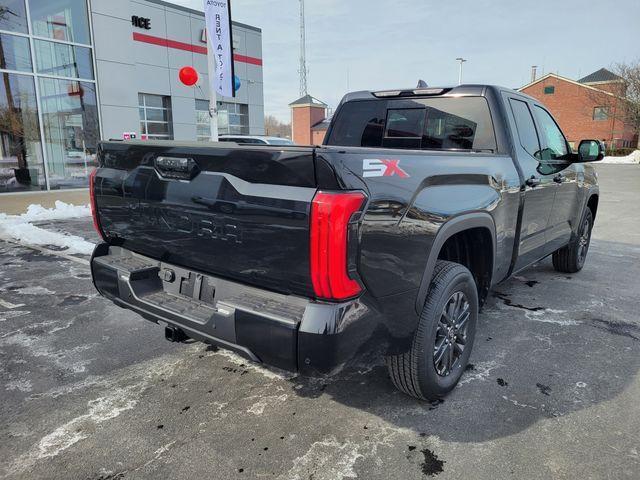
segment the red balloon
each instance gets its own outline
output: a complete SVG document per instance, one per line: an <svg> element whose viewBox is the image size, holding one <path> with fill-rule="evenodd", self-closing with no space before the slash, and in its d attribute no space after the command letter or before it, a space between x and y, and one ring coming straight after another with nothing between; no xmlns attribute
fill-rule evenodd
<svg viewBox="0 0 640 480"><path fill-rule="evenodd" d="M198 73L193 67L189 66L184 66L179 71L179 78L182 83L187 86L192 86L197 83L199 78Z"/></svg>

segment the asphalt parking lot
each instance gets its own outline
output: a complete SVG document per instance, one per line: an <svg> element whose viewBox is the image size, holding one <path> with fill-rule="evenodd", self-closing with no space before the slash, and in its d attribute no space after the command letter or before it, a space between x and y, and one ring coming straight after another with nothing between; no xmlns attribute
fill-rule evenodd
<svg viewBox="0 0 640 480"><path fill-rule="evenodd" d="M460 478L571 479L640 478L640 167L633 165L599 165L601 199L587 265L581 273L570 275L555 273L549 258L496 288L482 313L470 366L456 390L441 403L418 402L394 390L377 352L357 359L337 376L324 379L301 378L254 365L232 354L199 343L175 344L165 341L161 328L100 298L93 289L85 257L59 255L0 241L0 478L32 479L209 478L214 479L267 478L299 480ZM72 233L96 242L90 218L44 223L43 228Z"/></svg>

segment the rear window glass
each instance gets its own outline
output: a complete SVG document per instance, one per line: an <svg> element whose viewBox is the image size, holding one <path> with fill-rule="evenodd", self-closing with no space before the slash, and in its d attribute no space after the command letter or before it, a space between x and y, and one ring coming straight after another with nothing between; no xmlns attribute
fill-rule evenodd
<svg viewBox="0 0 640 480"><path fill-rule="evenodd" d="M482 97L439 97L427 98L392 100L372 100L348 102L341 107L328 140L328 145L449 150L475 150L496 151L496 142L491 117L486 99ZM410 104L411 108L394 108L393 103ZM398 141L398 139L410 139L410 141Z"/></svg>
<svg viewBox="0 0 640 480"><path fill-rule="evenodd" d="M417 109L389 109L387 113L385 137L410 138L421 137L424 126L425 112L423 108Z"/></svg>

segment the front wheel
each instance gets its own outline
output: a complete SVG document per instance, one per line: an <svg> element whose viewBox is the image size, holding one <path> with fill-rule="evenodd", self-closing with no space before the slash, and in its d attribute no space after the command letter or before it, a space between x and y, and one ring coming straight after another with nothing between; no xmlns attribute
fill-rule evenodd
<svg viewBox="0 0 640 480"><path fill-rule="evenodd" d="M436 265L431 283L410 350L404 354L386 357L386 361L391 379L396 387L404 393L420 399L433 400L441 398L453 389L459 380L468 363L474 339L479 307L477 288L471 272L464 266L453 262L438 261Z"/></svg>
<svg viewBox="0 0 640 480"><path fill-rule="evenodd" d="M574 273L579 271L583 268L589 248L592 228L593 226L593 216L591 210L587 207L586 211L581 223L577 236L572 240L570 244L554 252L552 256L553 265L555 270L566 273Z"/></svg>

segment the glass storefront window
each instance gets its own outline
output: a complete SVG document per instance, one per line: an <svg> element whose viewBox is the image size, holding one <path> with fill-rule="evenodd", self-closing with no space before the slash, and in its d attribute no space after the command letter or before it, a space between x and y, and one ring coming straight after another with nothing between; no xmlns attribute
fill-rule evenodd
<svg viewBox="0 0 640 480"><path fill-rule="evenodd" d="M139 109L141 132L141 139L169 140L173 139L171 105L171 97L165 96L139 93Z"/></svg>
<svg viewBox="0 0 640 480"><path fill-rule="evenodd" d="M87 6L85 0L30 0L29 4L32 26L33 35L58 40L83 44L90 44Z"/></svg>
<svg viewBox="0 0 640 480"><path fill-rule="evenodd" d="M209 102L208 100L203 100L195 99L196 119L196 137L198 141L209 141L211 137L210 138L211 129L210 125Z"/></svg>
<svg viewBox="0 0 640 480"><path fill-rule="evenodd" d="M96 163L96 150L99 137L98 111L95 84L87 82L40 78L39 80L41 103L50 187L51 189L85 187L88 183L88 177Z"/></svg>
<svg viewBox="0 0 640 480"><path fill-rule="evenodd" d="M32 72L32 67L31 56L28 38L24 37L6 34L0 34L0 68L10 70Z"/></svg>
<svg viewBox="0 0 640 480"><path fill-rule="evenodd" d="M94 79L91 49L83 47L79 47L65 44L38 40L34 40L34 45L35 51L37 72L41 74L87 79Z"/></svg>
<svg viewBox="0 0 640 480"><path fill-rule="evenodd" d="M222 102L218 102L218 128L220 134L236 134L249 135L249 126L248 105L235 103Z"/></svg>
<svg viewBox="0 0 640 480"><path fill-rule="evenodd" d="M0 30L10 31L14 32L27 33L27 22L25 5L24 0L0 0Z"/></svg>
<svg viewBox="0 0 640 480"><path fill-rule="evenodd" d="M0 87L0 192L40 189L46 188L36 100L34 79L30 76L6 73L0 73L2 83Z"/></svg>

